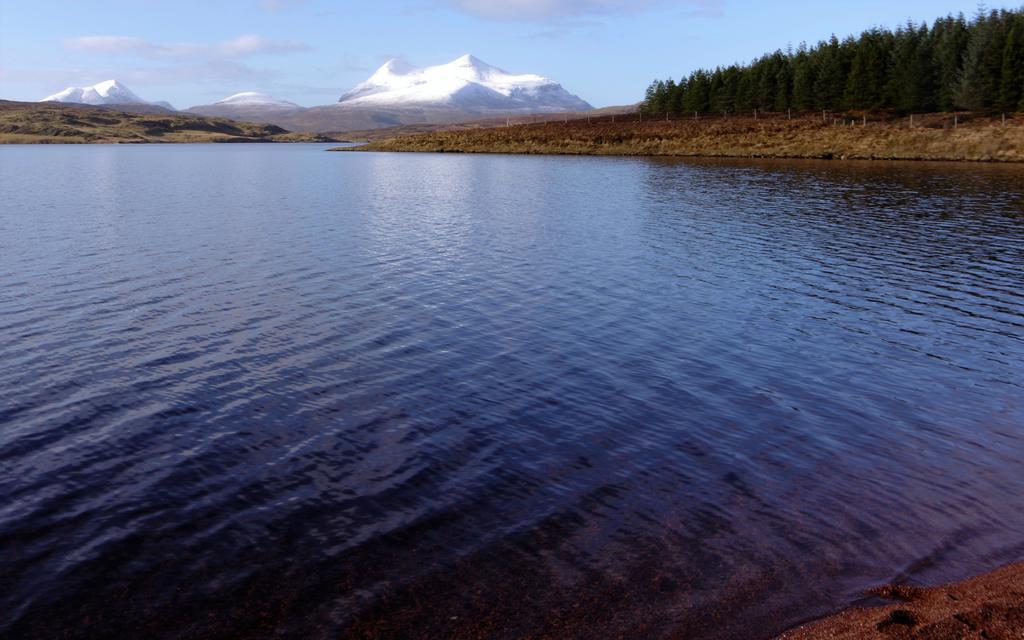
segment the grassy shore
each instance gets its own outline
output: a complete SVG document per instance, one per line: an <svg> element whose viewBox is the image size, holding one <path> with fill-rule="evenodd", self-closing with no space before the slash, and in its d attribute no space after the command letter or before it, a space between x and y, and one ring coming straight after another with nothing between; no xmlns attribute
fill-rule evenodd
<svg viewBox="0 0 1024 640"><path fill-rule="evenodd" d="M608 117L485 128L435 131L377 140L352 150L369 151L598 155L685 156L789 158L992 161L1024 162L1024 115L1008 116L1004 124L1002 117L940 114L916 115L912 125L910 117L850 116L807 116L790 118L780 114L757 117L715 117L638 120L637 114L628 116Z"/></svg>
<svg viewBox="0 0 1024 640"><path fill-rule="evenodd" d="M77 105L72 106L55 103L31 103L0 101L0 143L15 144L50 143L185 143L208 142L335 142L336 138L309 134L289 132L277 126L240 122L226 119L182 114L152 114L130 113L108 108L93 108Z"/></svg>
<svg viewBox="0 0 1024 640"><path fill-rule="evenodd" d="M1009 639L1024 638L1024 563L1017 563L962 582L931 588L889 585L872 591L871 595L894 602L888 605L870 608L854 608L781 635L778 640L856 640L896 638L916 638L935 640L954 640L970 638Z"/></svg>

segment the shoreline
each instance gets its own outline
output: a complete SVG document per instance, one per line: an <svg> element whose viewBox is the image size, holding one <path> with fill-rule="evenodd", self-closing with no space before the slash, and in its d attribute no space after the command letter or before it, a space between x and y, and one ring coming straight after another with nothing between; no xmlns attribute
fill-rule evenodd
<svg viewBox="0 0 1024 640"><path fill-rule="evenodd" d="M810 118L790 120L784 117L641 121L617 122L606 117L592 120L576 119L560 122L517 124L506 127L432 131L379 139L357 147L330 149L334 151L367 151L496 154L799 159L882 160L1024 163L1024 117L1009 117L1004 124L1000 117L932 115L916 116L914 128L903 118L874 121L850 118L834 119L831 124Z"/></svg>
<svg viewBox="0 0 1024 640"><path fill-rule="evenodd" d="M0 147L7 146L90 146L107 145L130 146L158 146L192 144L243 145L252 144L257 145L274 144L278 145L285 144L291 145L312 144L343 144L349 141L333 139L328 140L306 139L302 138L292 139L282 137L280 138L220 138L208 140L108 140L70 141L55 139L47 139L13 140L0 138Z"/></svg>
<svg viewBox="0 0 1024 640"><path fill-rule="evenodd" d="M857 640L899 638L917 638L933 640L950 640L966 638L980 638L999 639L1024 638L1024 561L1006 565L992 571L957 582L930 587L902 585L886 585L869 590L866 595L891 602L873 607L853 606L835 614L803 624L778 636L775 640Z"/></svg>

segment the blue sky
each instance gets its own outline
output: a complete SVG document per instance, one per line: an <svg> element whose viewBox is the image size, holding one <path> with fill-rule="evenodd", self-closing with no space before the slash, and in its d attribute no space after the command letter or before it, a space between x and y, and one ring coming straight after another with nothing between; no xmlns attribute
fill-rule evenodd
<svg viewBox="0 0 1024 640"><path fill-rule="evenodd" d="M508 71L548 75L596 106L636 102L651 78L683 75L694 68L743 61L776 48L859 32L874 25L895 26L908 20L930 20L947 13L974 14L977 3L951 0L858 0L854 2L755 2L748 0L378 0L374 2L326 0L0 0L0 98L34 101L69 86L84 86L115 77L146 100L168 100L179 108L208 103L240 91L259 90L308 106L331 103L390 57L401 57L418 66L441 64L467 52Z"/></svg>

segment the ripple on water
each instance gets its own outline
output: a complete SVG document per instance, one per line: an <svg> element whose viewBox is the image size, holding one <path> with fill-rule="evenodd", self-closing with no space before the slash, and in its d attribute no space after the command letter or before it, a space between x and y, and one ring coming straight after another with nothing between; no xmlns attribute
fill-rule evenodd
<svg viewBox="0 0 1024 640"><path fill-rule="evenodd" d="M1024 518L1022 466L1024 182L1019 168L951 165L321 154L316 146L11 148L0 150L0 456L1 632L18 637L150 635L160 637L419 635L425 637L619 636L721 638L772 632L847 603L876 581L952 579L1020 557Z"/></svg>

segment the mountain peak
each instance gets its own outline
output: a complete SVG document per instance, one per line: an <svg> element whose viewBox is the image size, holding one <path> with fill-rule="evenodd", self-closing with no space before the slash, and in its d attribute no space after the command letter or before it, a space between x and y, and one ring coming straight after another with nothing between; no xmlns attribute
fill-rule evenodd
<svg viewBox="0 0 1024 640"><path fill-rule="evenodd" d="M135 94L125 86L115 79L103 81L88 87L70 87L58 93L44 98L41 102L56 102L77 103L94 105L117 104L151 104Z"/></svg>
<svg viewBox="0 0 1024 640"><path fill-rule="evenodd" d="M478 75L483 74L498 73L506 75L512 75L507 72L493 66L471 54L466 54L440 67L460 69L474 72Z"/></svg>
<svg viewBox="0 0 1024 640"><path fill-rule="evenodd" d="M450 64L462 66L490 66L485 63L471 54L466 54L456 59Z"/></svg>
<svg viewBox="0 0 1024 640"><path fill-rule="evenodd" d="M413 66L401 58L392 58L379 67L372 77L382 77L392 75L404 75L414 70Z"/></svg>
<svg viewBox="0 0 1024 640"><path fill-rule="evenodd" d="M490 111L573 111L591 109L590 105L578 97L569 93L553 80L534 74L511 74L488 64L469 53L445 64L417 69L398 59L389 60L367 80L341 96L338 103L345 106L374 107L400 107L409 106L459 109L477 112Z"/></svg>
<svg viewBox="0 0 1024 640"><path fill-rule="evenodd" d="M123 85L115 79L109 79L96 84L91 87L102 93L106 93L116 89L125 89L124 85Z"/></svg>

